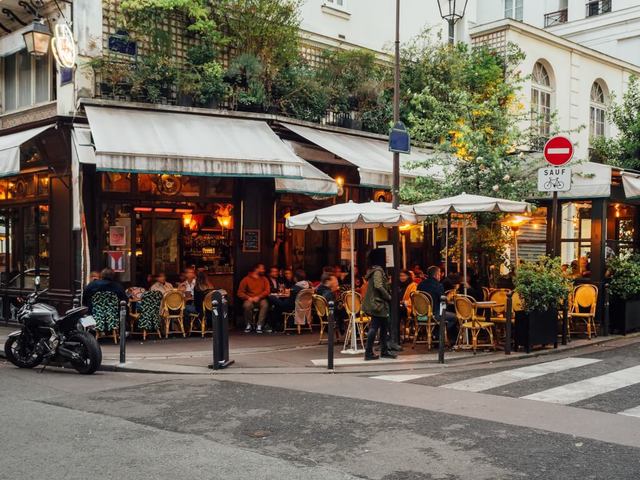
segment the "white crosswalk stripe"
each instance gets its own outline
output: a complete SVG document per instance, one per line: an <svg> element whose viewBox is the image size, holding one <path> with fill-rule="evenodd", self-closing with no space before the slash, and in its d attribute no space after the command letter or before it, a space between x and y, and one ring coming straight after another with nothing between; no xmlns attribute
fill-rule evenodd
<svg viewBox="0 0 640 480"><path fill-rule="evenodd" d="M620 415L623 415L632 417L636 417L640 418L640 406L619 412Z"/></svg>
<svg viewBox="0 0 640 480"><path fill-rule="evenodd" d="M546 390L522 397L521 398L558 404L567 405L581 401L599 395L611 392L626 387L640 383L640 366L636 366L598 376Z"/></svg>
<svg viewBox="0 0 640 480"><path fill-rule="evenodd" d="M381 380L395 382L404 382L414 380L431 376L436 375L434 372L429 374L407 374L385 375L375 376L370 378Z"/></svg>
<svg viewBox="0 0 640 480"><path fill-rule="evenodd" d="M601 361L596 359L580 358L571 357L558 360L504 371L493 374L477 377L449 384L443 385L444 388L475 392L479 392L534 378L596 363Z"/></svg>

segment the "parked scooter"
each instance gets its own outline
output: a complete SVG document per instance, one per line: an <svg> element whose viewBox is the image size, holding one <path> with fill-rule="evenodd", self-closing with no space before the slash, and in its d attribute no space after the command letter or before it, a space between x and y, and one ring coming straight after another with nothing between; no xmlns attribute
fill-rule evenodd
<svg viewBox="0 0 640 480"><path fill-rule="evenodd" d="M38 290L41 278L35 277L35 291L29 295L17 312L17 319L22 326L21 330L11 333L4 346L7 359L20 368L33 368L41 364L45 367L50 363L70 363L80 374L93 374L100 366L102 358L101 349L95 337L96 322L85 307L74 307L61 317L53 306L36 302L48 289Z"/></svg>

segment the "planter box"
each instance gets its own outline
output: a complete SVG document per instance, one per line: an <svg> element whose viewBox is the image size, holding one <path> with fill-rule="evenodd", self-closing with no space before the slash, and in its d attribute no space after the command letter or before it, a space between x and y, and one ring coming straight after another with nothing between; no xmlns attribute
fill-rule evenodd
<svg viewBox="0 0 640 480"><path fill-rule="evenodd" d="M626 300L612 299L610 303L610 328L612 332L625 335L629 332L635 330L640 329L640 299Z"/></svg>
<svg viewBox="0 0 640 480"><path fill-rule="evenodd" d="M530 353L532 346L537 345L548 345L553 344L557 349L558 321L558 313L556 307L545 311L536 311L528 312L519 311L515 313L515 329L514 333L515 347L516 352L519 346L525 347L526 353Z"/></svg>

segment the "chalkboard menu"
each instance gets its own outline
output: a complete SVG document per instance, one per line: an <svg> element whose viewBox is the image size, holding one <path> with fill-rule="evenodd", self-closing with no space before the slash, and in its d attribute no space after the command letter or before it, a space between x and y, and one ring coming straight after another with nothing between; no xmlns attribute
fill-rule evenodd
<svg viewBox="0 0 640 480"><path fill-rule="evenodd" d="M245 229L243 235L243 252L260 253L260 230L255 229Z"/></svg>

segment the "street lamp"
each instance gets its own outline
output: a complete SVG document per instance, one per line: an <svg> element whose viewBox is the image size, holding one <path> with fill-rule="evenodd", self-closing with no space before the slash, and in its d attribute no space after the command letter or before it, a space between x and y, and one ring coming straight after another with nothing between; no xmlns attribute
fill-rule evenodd
<svg viewBox="0 0 640 480"><path fill-rule="evenodd" d="M532 220L532 218L527 216L518 215L514 215L508 218L502 223L510 228L513 234L514 240L514 251L515 257L514 272L517 271L518 266L519 262L518 243L517 235L520 227L526 223Z"/></svg>
<svg viewBox="0 0 640 480"><path fill-rule="evenodd" d="M39 21L34 21L23 34L23 38L28 52L32 55L38 57L45 56L48 52L50 40L52 35L47 25Z"/></svg>
<svg viewBox="0 0 640 480"><path fill-rule="evenodd" d="M448 40L450 44L454 44L454 27L456 22L464 17L468 1L469 0L438 0L438 4L441 17L448 22L449 30Z"/></svg>

